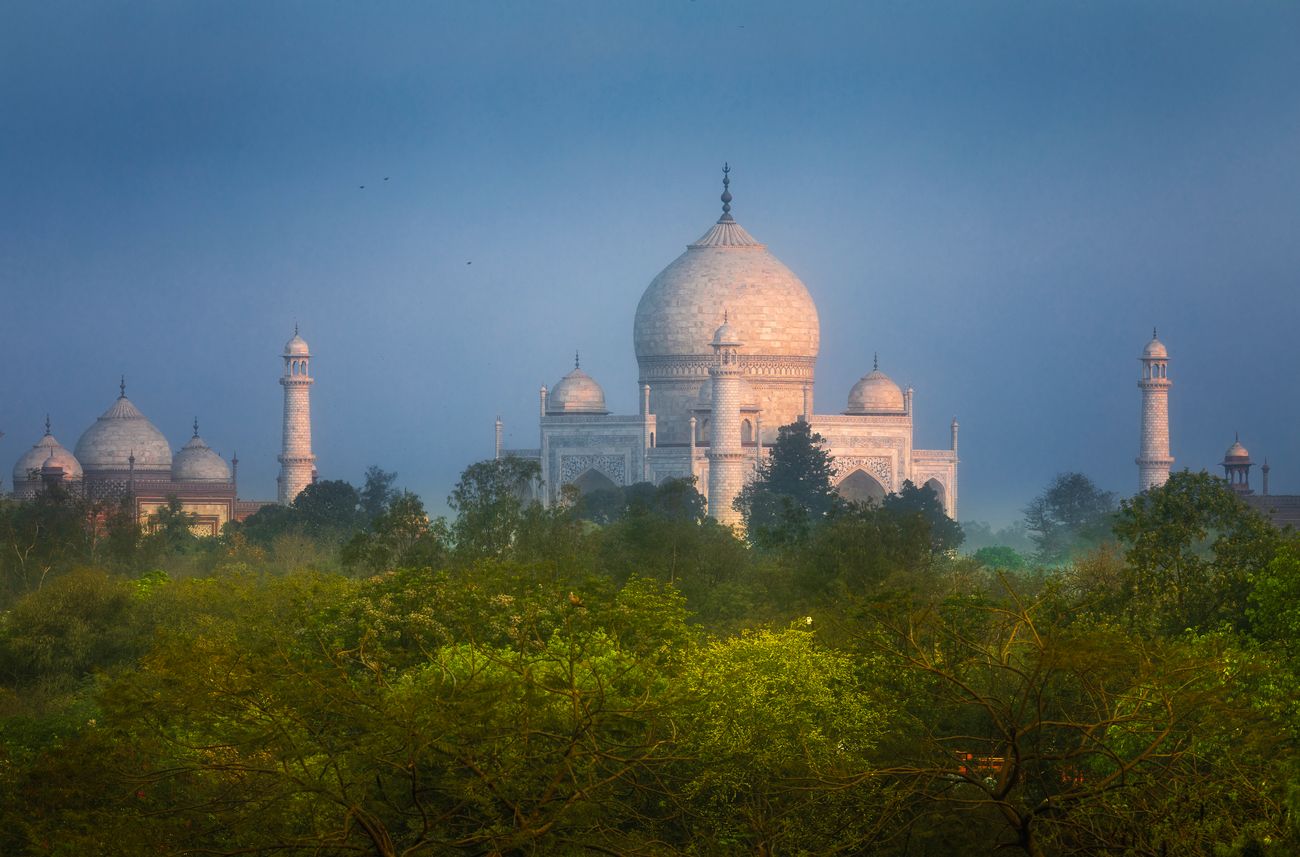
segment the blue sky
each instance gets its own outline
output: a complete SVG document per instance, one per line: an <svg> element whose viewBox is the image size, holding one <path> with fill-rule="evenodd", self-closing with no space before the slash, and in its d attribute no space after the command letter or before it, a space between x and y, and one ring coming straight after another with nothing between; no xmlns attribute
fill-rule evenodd
<svg viewBox="0 0 1300 857"><path fill-rule="evenodd" d="M643 287L716 218L721 162L731 162L736 218L805 280L822 314L817 410L834 413L878 350L883 370L916 389L917 444L942 447L952 415L962 422L961 517L1006 522L1059 471L1079 470L1121 494L1134 490L1138 424L1137 357L1155 323L1171 352L1173 451L1179 467L1212 467L1237 432L1256 458L1270 457L1274 492L1300 492L1300 393L1293 343L1300 301L1300 12L1296 3L783 3L686 1L646 3L31 3L6 6L0 34L0 282L4 320L0 460L11 462L39 437L46 411L66 446L115 398L118 374L127 374L129 395L179 449L195 414L213 447L240 456L241 496L273 497L280 414L279 351L297 321L316 354L315 429L321 476L357 481L371 462L393 470L437 509L463 466L491 454L494 416L502 414L510 445L534 446L537 387L562 376L576 347L619 413L637 407L632 317Z"/></svg>

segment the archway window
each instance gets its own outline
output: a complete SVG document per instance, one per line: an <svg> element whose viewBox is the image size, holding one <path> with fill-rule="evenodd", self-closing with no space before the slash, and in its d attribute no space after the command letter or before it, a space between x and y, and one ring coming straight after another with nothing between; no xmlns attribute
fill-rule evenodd
<svg viewBox="0 0 1300 857"><path fill-rule="evenodd" d="M595 491L616 489L617 485L606 475L595 469L588 469L581 474L572 484L579 489L580 494L585 495Z"/></svg>
<svg viewBox="0 0 1300 857"><path fill-rule="evenodd" d="M742 443L748 444L753 442L753 424L748 418L742 422Z"/></svg>
<svg viewBox="0 0 1300 857"><path fill-rule="evenodd" d="M854 502L870 502L876 504L881 504L887 494L886 488L872 475L863 469L856 469L846 477L836 486L836 490L844 499Z"/></svg>
<svg viewBox="0 0 1300 857"><path fill-rule="evenodd" d="M941 506L947 511L946 489L942 483L936 478L931 478L925 482L923 487L927 487L933 490Z"/></svg>

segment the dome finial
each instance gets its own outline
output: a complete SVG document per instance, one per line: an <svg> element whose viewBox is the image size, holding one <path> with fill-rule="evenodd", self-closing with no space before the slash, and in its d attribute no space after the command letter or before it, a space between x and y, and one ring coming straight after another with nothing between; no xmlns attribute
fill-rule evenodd
<svg viewBox="0 0 1300 857"><path fill-rule="evenodd" d="M299 326L297 322L295 322L295 331L294 335L296 336L299 335Z"/></svg>
<svg viewBox="0 0 1300 857"><path fill-rule="evenodd" d="M873 371L878 371L878 352L873 352Z"/></svg>
<svg viewBox="0 0 1300 857"><path fill-rule="evenodd" d="M45 436L51 436L51 423L49 414L47 412L45 419Z"/></svg>
<svg viewBox="0 0 1300 857"><path fill-rule="evenodd" d="M119 387L120 391L120 395L119 398L125 398L125 378L123 373L120 379L120 383Z"/></svg>
<svg viewBox="0 0 1300 857"><path fill-rule="evenodd" d="M729 323L729 310L724 309L724 324Z"/></svg>
<svg viewBox="0 0 1300 857"><path fill-rule="evenodd" d="M730 181L729 176L730 169L728 163L724 162L723 174L724 174L723 182L724 190L720 197L723 204L722 209L723 213L718 222L731 222L735 219L730 214L731 208L730 204L733 198L729 190Z"/></svg>
<svg viewBox="0 0 1300 857"><path fill-rule="evenodd" d="M1154 340L1158 339L1156 326L1153 325L1153 332L1152 339Z"/></svg>
<svg viewBox="0 0 1300 857"><path fill-rule="evenodd" d="M198 438L199 436L199 426L197 416L195 416L193 423L193 437Z"/></svg>
<svg viewBox="0 0 1300 857"><path fill-rule="evenodd" d="M574 368L579 370L580 366L580 356L579 351L575 348L575 364Z"/></svg>

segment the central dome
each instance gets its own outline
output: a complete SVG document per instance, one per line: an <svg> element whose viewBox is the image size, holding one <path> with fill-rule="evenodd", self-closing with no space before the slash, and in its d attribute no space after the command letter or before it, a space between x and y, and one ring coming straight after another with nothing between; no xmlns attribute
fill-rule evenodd
<svg viewBox="0 0 1300 857"><path fill-rule="evenodd" d="M122 396L82 434L75 447L75 454L85 471L128 471L131 467L130 457L134 455L134 469L138 472L170 472L172 461L170 445L160 431L125 397L123 384Z"/></svg>
<svg viewBox="0 0 1300 857"><path fill-rule="evenodd" d="M819 346L819 321L815 303L800 279L731 217L729 190L723 190L723 215L711 228L654 278L640 299L634 322L634 345L640 371L640 383L651 385L651 406L661 423L661 443L686 442L690 406L714 359L711 341L723 318L743 345L739 351L740 365L757 394L764 416L765 436L802 414L805 386L812 385Z"/></svg>
<svg viewBox="0 0 1300 857"><path fill-rule="evenodd" d="M739 224L719 222L653 279L639 302L634 321L634 346L639 362L660 358L711 357L710 341L724 316L745 347L744 354L815 359L819 349L819 321L815 304L803 282L761 244L755 241Z"/></svg>

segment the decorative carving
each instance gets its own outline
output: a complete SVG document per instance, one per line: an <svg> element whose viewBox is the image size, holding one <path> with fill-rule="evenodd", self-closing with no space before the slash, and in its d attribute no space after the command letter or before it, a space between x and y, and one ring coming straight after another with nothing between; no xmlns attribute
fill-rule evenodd
<svg viewBox="0 0 1300 857"><path fill-rule="evenodd" d="M626 458L622 455L563 455L560 460L560 484L569 484L588 470L596 470L609 478L617 485L626 485Z"/></svg>
<svg viewBox="0 0 1300 857"><path fill-rule="evenodd" d="M833 468L833 479L837 483L857 469L862 469L874 476L886 490L892 492L897 490L894 482L893 463L891 458L884 456L868 456L864 457L842 457L834 459Z"/></svg>

